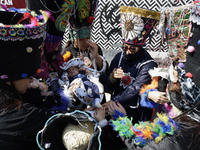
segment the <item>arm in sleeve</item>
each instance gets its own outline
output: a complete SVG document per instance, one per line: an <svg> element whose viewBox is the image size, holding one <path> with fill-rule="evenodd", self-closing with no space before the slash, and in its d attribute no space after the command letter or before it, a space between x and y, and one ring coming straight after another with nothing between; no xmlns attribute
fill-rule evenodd
<svg viewBox="0 0 200 150"><path fill-rule="evenodd" d="M106 73L106 77L107 75L106 79L106 83L107 89L108 89L110 94L112 94L115 86L115 83L113 84L112 85L109 79L110 74L113 72L113 69L118 67L118 62L121 54L118 53L113 59L111 62L110 66L107 72Z"/></svg>
<svg viewBox="0 0 200 150"><path fill-rule="evenodd" d="M101 74L107 71L105 70L108 70L108 64L106 60L103 55L103 53L100 47L98 45L98 53L100 57L98 61L98 63L96 59L94 59L93 64L95 70L99 70L97 71ZM102 63L102 67L98 67L100 66L97 64L101 63L100 64Z"/></svg>
<svg viewBox="0 0 200 150"><path fill-rule="evenodd" d="M154 62L150 62L142 66L140 70L139 71L138 75L135 80L135 82L134 82L130 85L121 93L120 93L113 98L114 101L119 102L126 108L133 104L133 99L138 97L139 93L140 90L143 84L149 82L151 79L151 77L148 72L149 69L153 69L156 65L156 63Z"/></svg>

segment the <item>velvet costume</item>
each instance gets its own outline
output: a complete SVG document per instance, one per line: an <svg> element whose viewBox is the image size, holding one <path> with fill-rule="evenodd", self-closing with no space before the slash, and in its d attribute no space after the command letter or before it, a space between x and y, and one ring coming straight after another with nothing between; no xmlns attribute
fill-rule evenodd
<svg viewBox="0 0 200 150"><path fill-rule="evenodd" d="M150 120L151 116L152 109L146 108L141 108L139 105L140 95L139 97L139 92L143 84L151 81L151 78L148 72L149 69L153 69L157 65L156 63L148 53L143 49L137 59L131 63L126 60L124 54L121 60L120 66L118 66L121 55L122 52L118 53L113 59L110 66L108 74L108 78L112 72L114 68L118 68L121 67L125 74L125 76L130 74L129 80L129 82L131 78L131 82L129 83L125 82L128 80L118 79L116 79L116 81L113 85L109 83L108 87L112 90L109 92L113 93L112 101L119 102L126 110L129 116L134 118L133 122L137 122L139 120ZM129 84L128 86L126 85Z"/></svg>
<svg viewBox="0 0 200 150"><path fill-rule="evenodd" d="M39 148L36 143L36 136L37 132L41 130L43 127L45 123L53 114L48 110L38 108L33 105L29 103L24 103L19 110L12 107L5 111L4 112L5 107L4 106L0 107L0 123L1 121L0 128L0 149L3 150L31 150L35 150L39 149Z"/></svg>
<svg viewBox="0 0 200 150"><path fill-rule="evenodd" d="M81 72L75 76L71 78L69 78L70 83L77 78L81 78L85 87L86 91L90 88L91 90L92 88L92 94L88 95L88 96L93 98L94 99L98 98L99 100L100 98L99 90L98 86L89 80L87 79L86 75L82 72Z"/></svg>

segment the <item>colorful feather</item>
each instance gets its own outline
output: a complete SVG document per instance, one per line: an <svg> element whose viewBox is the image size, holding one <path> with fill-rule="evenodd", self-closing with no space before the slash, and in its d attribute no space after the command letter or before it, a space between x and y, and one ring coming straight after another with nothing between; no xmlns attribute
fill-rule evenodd
<svg viewBox="0 0 200 150"><path fill-rule="evenodd" d="M177 130L177 126L173 120L165 114L157 114L158 117L155 120L154 118L154 122L139 122L139 124L132 125L132 121L127 117L122 117L122 116L119 112L115 111L116 112L115 117L116 120L111 120L110 123L113 127L113 130L118 131L120 136L131 137L133 136L133 141L136 145L141 146L147 145L145 144L150 141L155 140L156 143L158 143L167 135L173 135L175 130ZM120 115L116 115L116 114L120 114Z"/></svg>

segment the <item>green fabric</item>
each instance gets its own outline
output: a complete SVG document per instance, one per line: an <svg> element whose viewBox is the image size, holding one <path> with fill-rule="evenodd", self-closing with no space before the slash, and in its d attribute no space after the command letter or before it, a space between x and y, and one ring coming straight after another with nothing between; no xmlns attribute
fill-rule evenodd
<svg viewBox="0 0 200 150"><path fill-rule="evenodd" d="M78 39L87 38L85 37L90 37L90 29L88 28L84 28L80 29L69 29L70 39L71 40Z"/></svg>

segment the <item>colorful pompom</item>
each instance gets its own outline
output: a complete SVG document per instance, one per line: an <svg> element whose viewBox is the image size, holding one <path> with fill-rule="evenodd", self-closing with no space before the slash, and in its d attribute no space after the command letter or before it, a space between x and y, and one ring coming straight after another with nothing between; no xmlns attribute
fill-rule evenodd
<svg viewBox="0 0 200 150"><path fill-rule="evenodd" d="M3 79L7 79L9 77L6 75L1 75L0 78Z"/></svg>
<svg viewBox="0 0 200 150"><path fill-rule="evenodd" d="M200 44L200 40L199 39L197 43L198 43L199 46Z"/></svg>
<svg viewBox="0 0 200 150"><path fill-rule="evenodd" d="M69 51L65 51L67 52L63 55L64 62L67 62L70 57L71 57L71 53Z"/></svg>
<svg viewBox="0 0 200 150"><path fill-rule="evenodd" d="M40 73L41 71L41 69L39 69L38 68L37 73Z"/></svg>
<svg viewBox="0 0 200 150"><path fill-rule="evenodd" d="M26 75L28 74L25 73L21 74L22 79L23 78L26 78L28 76Z"/></svg>
<svg viewBox="0 0 200 150"><path fill-rule="evenodd" d="M150 89L146 90L142 95L141 93L141 99L140 103L142 107L153 108L155 108L159 106L159 104L154 102L155 101L149 101L148 98L148 92L153 91L159 91L156 89Z"/></svg>
<svg viewBox="0 0 200 150"><path fill-rule="evenodd" d="M186 76L189 78L192 78L194 76L189 72L187 74L186 72Z"/></svg>
<svg viewBox="0 0 200 150"><path fill-rule="evenodd" d="M188 46L188 50L187 48L188 52L192 53L193 52L194 52L195 49L194 46Z"/></svg>
<svg viewBox="0 0 200 150"><path fill-rule="evenodd" d="M50 19L51 13L49 11L45 11L41 10L40 11L42 14L44 18L44 19L46 23L49 17Z"/></svg>
<svg viewBox="0 0 200 150"><path fill-rule="evenodd" d="M183 63L179 63L178 65L180 68L184 68L184 64Z"/></svg>

